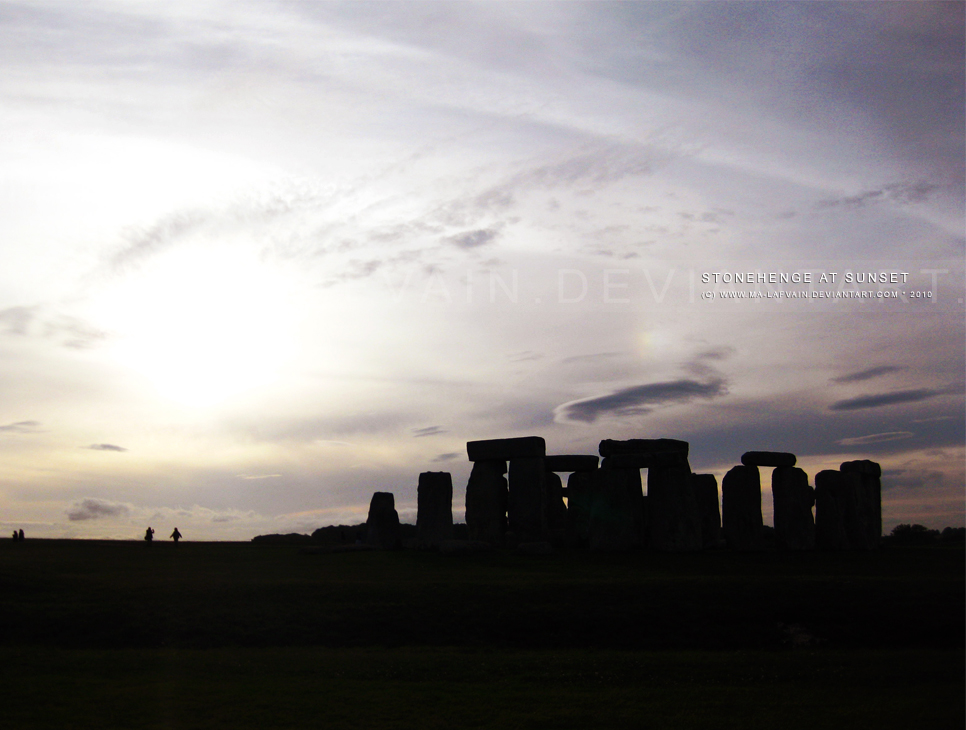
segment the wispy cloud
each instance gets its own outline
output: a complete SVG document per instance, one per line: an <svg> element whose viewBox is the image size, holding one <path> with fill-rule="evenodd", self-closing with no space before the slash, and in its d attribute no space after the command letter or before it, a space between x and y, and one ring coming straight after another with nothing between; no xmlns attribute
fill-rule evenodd
<svg viewBox="0 0 966 730"><path fill-rule="evenodd" d="M856 209L880 202L886 201L901 204L907 204L920 203L926 201L932 193L939 189L939 186L925 181L919 181L914 183L893 183L877 189L863 191L854 195L825 199L815 204L816 208L823 209L839 207Z"/></svg>
<svg viewBox="0 0 966 730"><path fill-rule="evenodd" d="M73 504L67 511L67 516L70 521L82 521L106 518L126 517L132 511L132 505L95 498L87 498Z"/></svg>
<svg viewBox="0 0 966 730"><path fill-rule="evenodd" d="M906 368L897 366L879 366L831 379L834 383L846 383L859 382L875 378L887 374L901 371Z"/></svg>
<svg viewBox="0 0 966 730"><path fill-rule="evenodd" d="M711 399L723 396L728 392L724 379L718 378L704 382L691 379L686 379L646 384L625 388L606 395L574 401L556 407L555 414L558 419L588 423L594 423L600 416L611 415L621 417L647 414L659 406L680 403L685 403L697 398Z"/></svg>
<svg viewBox="0 0 966 730"><path fill-rule="evenodd" d="M829 406L829 410L846 411L881 407L904 403L918 402L954 392L961 392L962 388L954 389L916 389L897 391L889 393L866 395L838 401Z"/></svg>
<svg viewBox="0 0 966 730"><path fill-rule="evenodd" d="M858 437L852 437L839 440L837 443L844 446L860 446L906 439L914 436L914 432L902 431L896 432L889 432L874 434Z"/></svg>
<svg viewBox="0 0 966 730"><path fill-rule="evenodd" d="M421 437L432 436L447 433L447 431L440 426L431 426L429 427L413 429L412 430L414 437Z"/></svg>
<svg viewBox="0 0 966 730"><path fill-rule="evenodd" d="M446 462L454 460L463 455L459 452L447 452L439 455L432 459L432 462L437 463Z"/></svg>
<svg viewBox="0 0 966 730"><path fill-rule="evenodd" d="M479 229L450 237L449 241L455 246L465 250L474 249L492 243L500 233L495 229Z"/></svg>
<svg viewBox="0 0 966 730"><path fill-rule="evenodd" d="M125 452L129 449L117 445L105 443L93 444L82 448L99 451Z"/></svg>
<svg viewBox="0 0 966 730"><path fill-rule="evenodd" d="M36 433L41 425L39 421L28 420L26 421L20 421L0 426L0 432L7 433Z"/></svg>
<svg viewBox="0 0 966 730"><path fill-rule="evenodd" d="M248 480L258 480L278 478L282 477L282 474L274 473L272 474L238 474L237 477L241 479Z"/></svg>
<svg viewBox="0 0 966 730"><path fill-rule="evenodd" d="M0 323L4 328L4 334L22 335L26 334L29 326L36 316L39 307L35 306L29 307L18 306L0 310Z"/></svg>

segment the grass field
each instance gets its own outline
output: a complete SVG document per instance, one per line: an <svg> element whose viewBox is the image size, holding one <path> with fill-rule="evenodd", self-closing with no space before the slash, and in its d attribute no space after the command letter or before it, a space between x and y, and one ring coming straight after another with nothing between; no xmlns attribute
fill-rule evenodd
<svg viewBox="0 0 966 730"><path fill-rule="evenodd" d="M129 727L590 728L594 727L821 728L964 728L965 558L963 549L893 549L872 553L662 555L658 554L444 555L429 552L300 554L295 547L228 543L157 543L74 541L29 541L0 549L0 715L8 727Z"/></svg>

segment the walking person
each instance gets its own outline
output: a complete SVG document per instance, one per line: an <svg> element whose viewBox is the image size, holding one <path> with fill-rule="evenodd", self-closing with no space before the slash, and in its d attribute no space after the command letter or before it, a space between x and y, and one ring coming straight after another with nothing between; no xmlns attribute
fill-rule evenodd
<svg viewBox="0 0 966 730"><path fill-rule="evenodd" d="M170 537L174 540L175 544L179 543L178 542L182 537L182 536L177 527L175 527L173 532Z"/></svg>

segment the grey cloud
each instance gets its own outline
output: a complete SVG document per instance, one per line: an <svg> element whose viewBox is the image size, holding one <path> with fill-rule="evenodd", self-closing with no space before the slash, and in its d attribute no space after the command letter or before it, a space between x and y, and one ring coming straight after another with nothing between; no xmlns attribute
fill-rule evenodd
<svg viewBox="0 0 966 730"><path fill-rule="evenodd" d="M41 424L39 422L31 420L27 420L4 425L0 427L0 432L9 433L35 433Z"/></svg>
<svg viewBox="0 0 966 730"><path fill-rule="evenodd" d="M897 432L890 432L874 434L858 437L853 437L841 439L836 443L845 446L860 446L905 439L913 437L916 434L906 431L899 431Z"/></svg>
<svg viewBox="0 0 966 730"><path fill-rule="evenodd" d="M26 334L28 326L35 319L39 306L28 307L18 306L0 310L0 325L4 325L6 334L22 335Z"/></svg>
<svg viewBox="0 0 966 730"><path fill-rule="evenodd" d="M129 450L123 447L112 444L102 443L100 444L93 444L84 448L92 450L102 451L125 452Z"/></svg>
<svg viewBox="0 0 966 730"><path fill-rule="evenodd" d="M608 395L571 402L558 407L554 413L566 420L571 420L592 423L600 416L610 414L620 416L643 415L662 405L688 402L696 398L713 399L727 394L726 382L721 377L704 382L687 379L640 385L622 389Z"/></svg>
<svg viewBox="0 0 966 730"><path fill-rule="evenodd" d="M127 516L130 512L130 505L94 498L88 498L74 504L67 512L68 520L73 521L82 521L96 519Z"/></svg>
<svg viewBox="0 0 966 730"><path fill-rule="evenodd" d="M890 393L866 395L838 401L829 406L829 410L853 410L882 407L895 404L917 402L954 392L961 392L961 389L910 389L912 390L895 391Z"/></svg>
<svg viewBox="0 0 966 730"><path fill-rule="evenodd" d="M439 455L432 459L432 462L436 463L452 461L463 455L459 452L448 452Z"/></svg>
<svg viewBox="0 0 966 730"><path fill-rule="evenodd" d="M831 379L834 383L847 383L865 381L883 375L904 370L905 368L897 366L879 366Z"/></svg>
<svg viewBox="0 0 966 730"><path fill-rule="evenodd" d="M126 241L124 246L110 257L109 264L113 269L123 269L136 265L145 259L165 249L185 236L202 228L208 222L208 215L200 211L183 211L169 215L147 228L130 230L125 234Z"/></svg>
<svg viewBox="0 0 966 730"><path fill-rule="evenodd" d="M108 333L93 326L76 317L66 316L60 316L46 323L44 335L48 337L62 337L61 344L72 349L86 349L96 345L108 338Z"/></svg>
<svg viewBox="0 0 966 730"><path fill-rule="evenodd" d="M480 229L454 236L449 239L451 243L459 248L467 250L477 248L492 243L498 235L497 229Z"/></svg>
<svg viewBox="0 0 966 730"><path fill-rule="evenodd" d="M421 437L432 436L447 433L446 430L439 426L431 426L423 428L413 429L412 430L414 437Z"/></svg>
<svg viewBox="0 0 966 730"><path fill-rule="evenodd" d="M938 190L940 186L924 181L919 181L915 183L895 183L886 185L879 189L864 191L854 195L822 200L815 204L815 208L822 209L841 207L848 208L860 208L870 204L885 201L901 204L911 204L925 202L931 194Z"/></svg>

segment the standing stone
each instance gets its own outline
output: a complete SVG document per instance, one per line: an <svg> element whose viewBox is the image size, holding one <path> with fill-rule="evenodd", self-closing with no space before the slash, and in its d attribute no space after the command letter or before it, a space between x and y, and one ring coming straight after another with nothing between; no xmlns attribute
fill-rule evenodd
<svg viewBox="0 0 966 730"><path fill-rule="evenodd" d="M396 549L401 547L401 536L398 515L394 507L394 494L385 492L375 492L371 499L366 526L366 544L383 549Z"/></svg>
<svg viewBox="0 0 966 730"><path fill-rule="evenodd" d="M563 501L563 487L560 477L552 471L547 470L545 474L546 502L546 514L548 528L552 542L559 544L566 542L568 523L567 505Z"/></svg>
<svg viewBox="0 0 966 730"><path fill-rule="evenodd" d="M571 542L578 547L589 547L591 515L597 487L596 470L593 471L575 471L569 475L567 487L567 500L568 530Z"/></svg>
<svg viewBox="0 0 966 730"><path fill-rule="evenodd" d="M702 544L701 524L693 487L690 468L686 461L682 466L649 467L647 477L648 507L650 546L656 550L677 552L701 550Z"/></svg>
<svg viewBox="0 0 966 730"><path fill-rule="evenodd" d="M483 440L467 442L467 451L469 460L473 462L488 460L506 461L519 458L529 458L542 457L546 455L546 445L543 437L529 437Z"/></svg>
<svg viewBox="0 0 966 730"><path fill-rule="evenodd" d="M730 549L747 551L761 549L763 545L763 525L761 507L760 475L757 466L742 465L733 467L724 477L722 485L722 527L726 543Z"/></svg>
<svg viewBox="0 0 966 730"><path fill-rule="evenodd" d="M505 461L491 460L483 460L474 463L466 489L465 516L469 540L489 543L495 547L502 547L507 529L507 514L508 492L507 481L505 477L507 467Z"/></svg>
<svg viewBox="0 0 966 730"><path fill-rule="evenodd" d="M546 475L543 456L511 459L509 463L508 496L508 528L518 543L547 540L548 535L548 526L546 510Z"/></svg>
<svg viewBox="0 0 966 730"><path fill-rule="evenodd" d="M691 483L701 527L701 540L703 549L713 549L720 547L721 537L721 520L720 516L718 486L714 474L691 474Z"/></svg>
<svg viewBox="0 0 966 730"><path fill-rule="evenodd" d="M451 474L447 472L424 472L419 475L417 490L417 518L416 525L417 541L421 546L438 547L442 541L453 539L452 497L453 491Z"/></svg>
<svg viewBox="0 0 966 730"><path fill-rule="evenodd" d="M815 536L816 548L824 550L843 550L849 548L845 517L849 486L842 472L833 470L822 470L815 475Z"/></svg>
<svg viewBox="0 0 966 730"><path fill-rule="evenodd" d="M634 469L601 469L594 473L595 493L591 508L589 531L589 548L594 551L615 551L640 547L643 543L645 511L640 470Z"/></svg>
<svg viewBox="0 0 966 730"><path fill-rule="evenodd" d="M779 466L774 469L772 476L772 487L774 510L774 524L776 545L779 550L808 550L815 548L815 525L812 514L812 507L815 502L814 490L809 486L807 474L801 468L786 466Z"/></svg>
<svg viewBox="0 0 966 730"><path fill-rule="evenodd" d="M878 463L868 460L844 462L840 467L840 472L858 474L860 482L856 504L855 525L850 533L850 540L853 548L872 549L879 547L882 529L881 520L881 468Z"/></svg>

